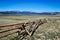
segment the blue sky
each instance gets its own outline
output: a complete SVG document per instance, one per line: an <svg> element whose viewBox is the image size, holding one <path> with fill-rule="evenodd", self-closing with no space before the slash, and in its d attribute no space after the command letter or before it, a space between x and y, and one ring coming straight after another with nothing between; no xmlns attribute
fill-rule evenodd
<svg viewBox="0 0 60 40"><path fill-rule="evenodd" d="M60 0L0 0L0 11L26 11L39 12L60 12Z"/></svg>

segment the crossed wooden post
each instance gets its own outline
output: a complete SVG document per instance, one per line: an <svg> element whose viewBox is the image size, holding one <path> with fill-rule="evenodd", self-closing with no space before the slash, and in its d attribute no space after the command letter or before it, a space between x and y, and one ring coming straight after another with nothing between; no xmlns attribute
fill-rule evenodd
<svg viewBox="0 0 60 40"><path fill-rule="evenodd" d="M22 40L22 39L26 37L24 36L30 35L28 36L33 36L34 33L39 26L44 23L48 21L46 19L40 20L42 19L35 21L31 22L33 23L30 25L32 27L29 29L26 28L27 24L28 24L30 23L24 23L22 26L22 30L25 30L21 33L22 32L18 32L18 36L21 34L22 35L20 40Z"/></svg>

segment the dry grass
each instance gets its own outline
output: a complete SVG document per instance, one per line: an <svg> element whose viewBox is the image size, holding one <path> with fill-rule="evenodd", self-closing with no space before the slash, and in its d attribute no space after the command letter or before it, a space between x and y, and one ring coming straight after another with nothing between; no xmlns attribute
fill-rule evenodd
<svg viewBox="0 0 60 40"><path fill-rule="evenodd" d="M49 16L43 15L18 15L20 16L16 15L18 16L14 15L10 16L12 15L7 16L9 15L5 16L0 16L0 23L4 24L7 23L5 24L9 23L20 22L25 22L23 21L27 22L26 21L38 19L44 18L48 19L49 18L52 20L48 20L48 22L40 26L36 31L32 37L28 37L27 40L60 40L60 22L59 18L60 18L57 14L57 16L53 15L55 16L51 16L47 15ZM14 38L10 36L11 37L7 37L9 38L5 40L12 40ZM3 19L4 19L4 20L3 21ZM57 19L57 20L56 21L56 19ZM16 38L16 37L15 36L15 38Z"/></svg>
<svg viewBox="0 0 60 40"><path fill-rule="evenodd" d="M37 39L42 40L60 40L60 22L55 21L51 21L49 22L44 24L39 27L34 35L35 39L35 40L39 40Z"/></svg>

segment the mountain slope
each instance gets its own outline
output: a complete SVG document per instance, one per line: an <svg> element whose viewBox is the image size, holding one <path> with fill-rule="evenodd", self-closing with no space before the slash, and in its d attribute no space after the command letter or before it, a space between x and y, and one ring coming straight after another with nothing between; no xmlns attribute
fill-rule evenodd
<svg viewBox="0 0 60 40"><path fill-rule="evenodd" d="M34 12L24 11L23 12L19 11L7 11L3 12L0 12L0 14L33 14L44 15L53 15L60 14L60 12L46 12L38 13Z"/></svg>

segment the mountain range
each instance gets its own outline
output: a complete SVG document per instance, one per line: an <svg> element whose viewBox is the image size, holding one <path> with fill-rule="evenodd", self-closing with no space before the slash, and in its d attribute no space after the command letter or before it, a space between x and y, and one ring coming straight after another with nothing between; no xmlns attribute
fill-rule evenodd
<svg viewBox="0 0 60 40"><path fill-rule="evenodd" d="M20 12L22 11L3 11L5 12L0 12L0 14L27 14L25 15L29 14L33 14L44 15L53 15L60 14L60 12L44 12L40 13L34 12L24 11Z"/></svg>

